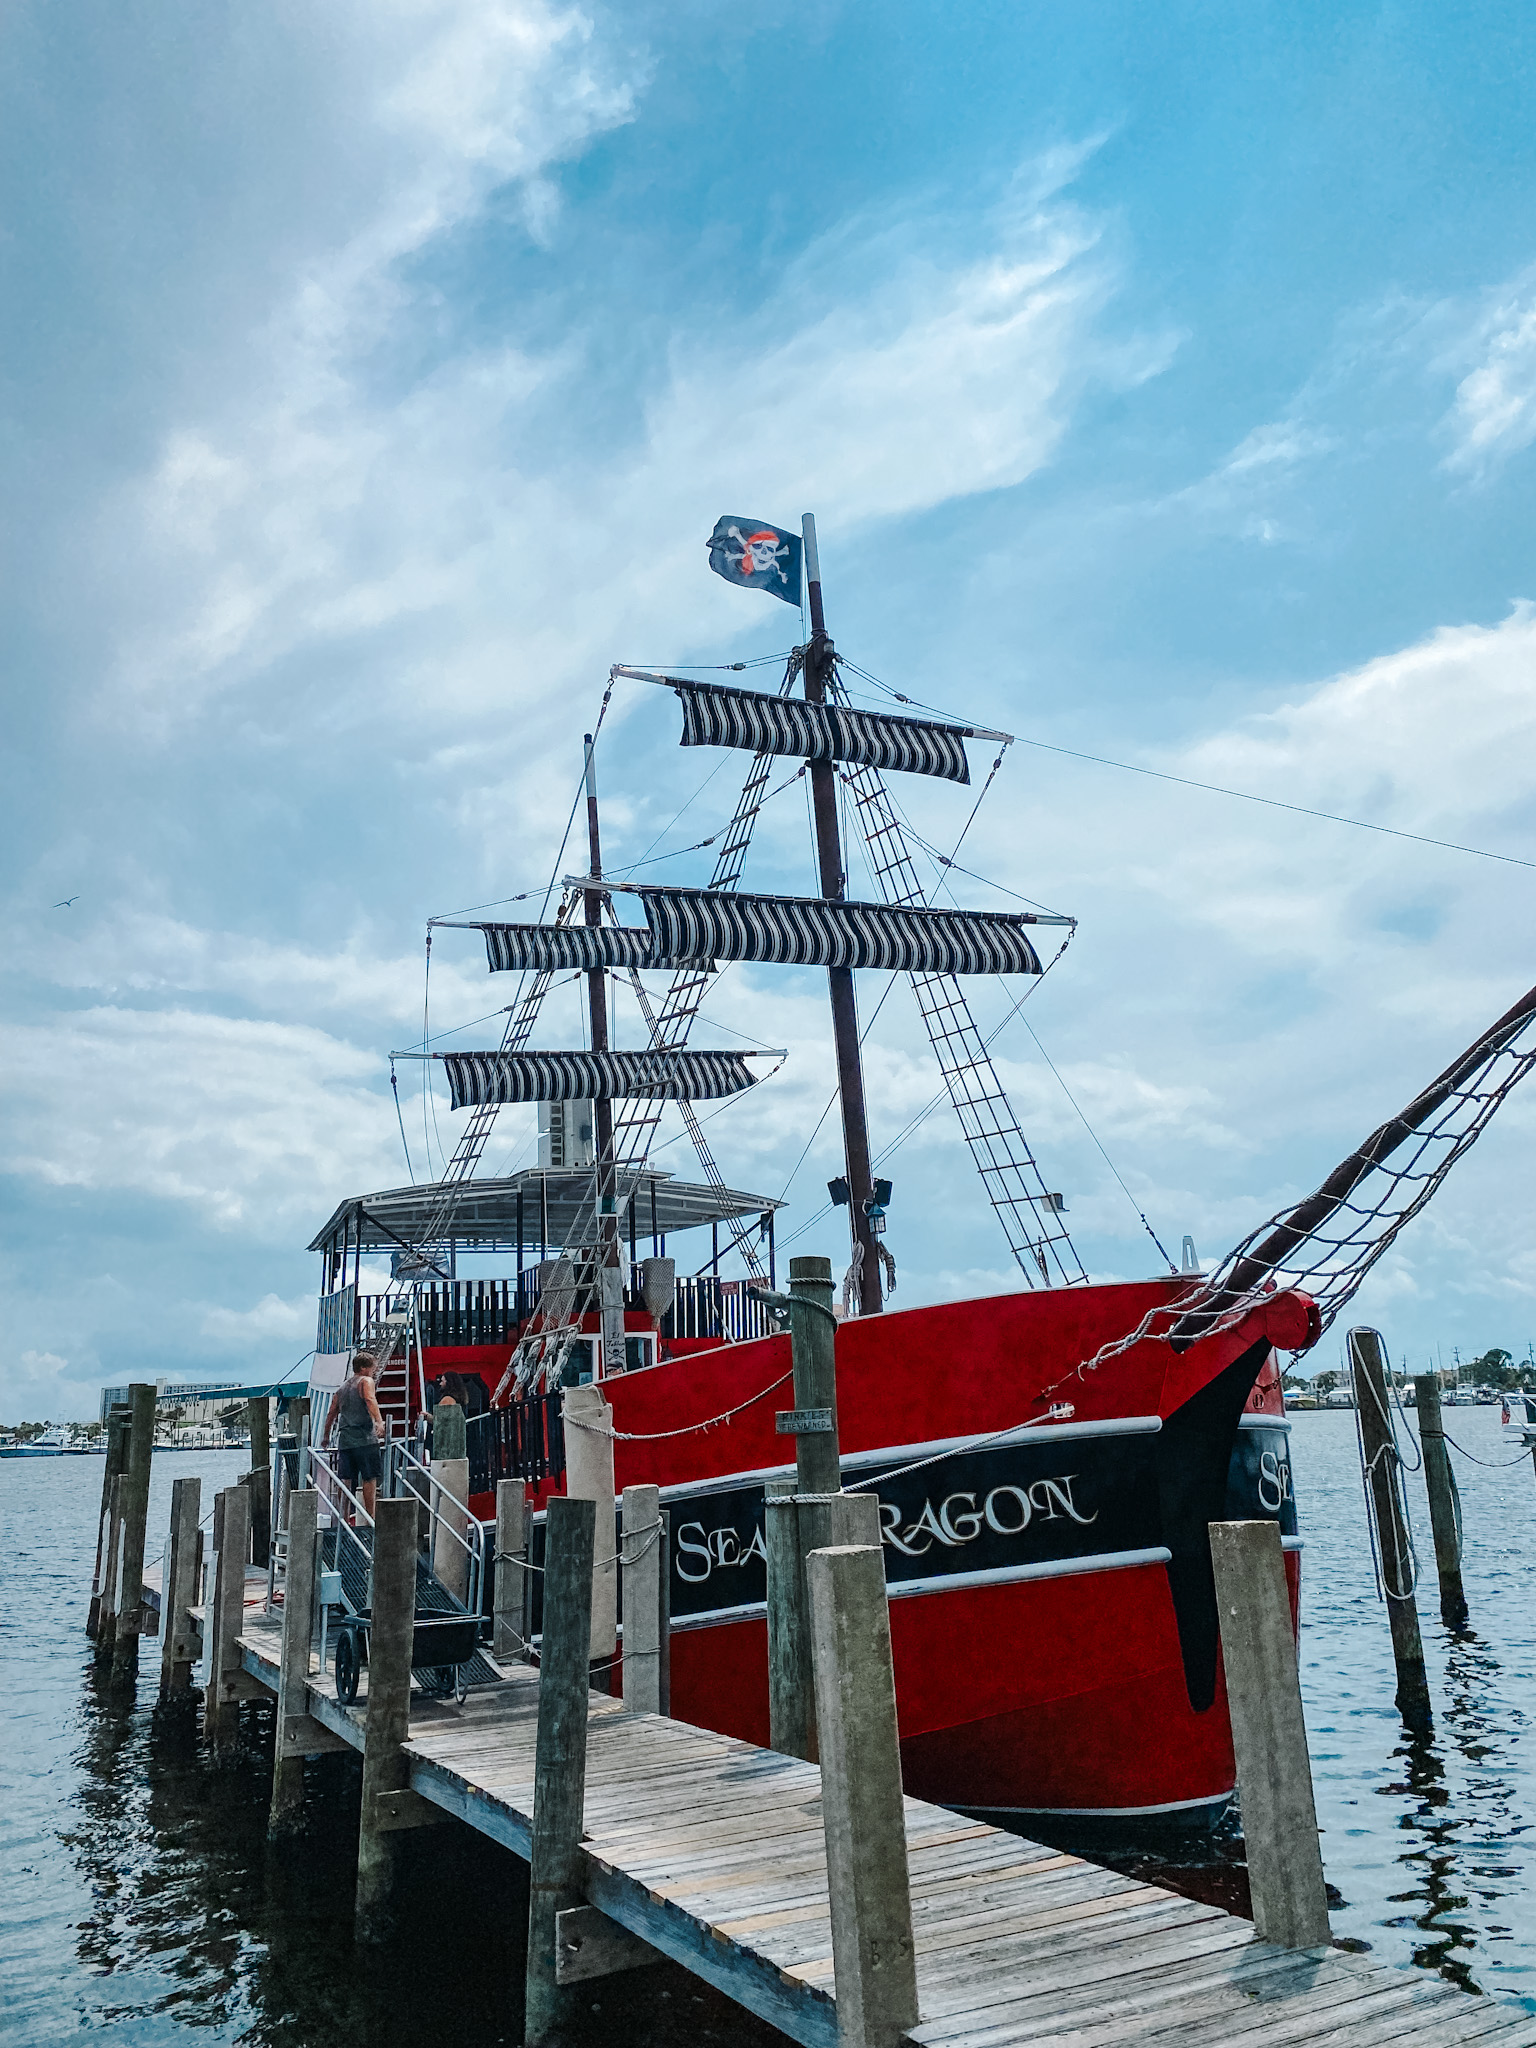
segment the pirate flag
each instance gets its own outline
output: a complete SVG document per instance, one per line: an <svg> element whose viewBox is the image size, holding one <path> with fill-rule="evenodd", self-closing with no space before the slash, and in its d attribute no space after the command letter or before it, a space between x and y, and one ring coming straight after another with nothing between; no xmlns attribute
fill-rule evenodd
<svg viewBox="0 0 1536 2048"><path fill-rule="evenodd" d="M801 601L801 537L759 521L727 515L718 519L708 543L710 569L732 584L765 590L799 608Z"/></svg>

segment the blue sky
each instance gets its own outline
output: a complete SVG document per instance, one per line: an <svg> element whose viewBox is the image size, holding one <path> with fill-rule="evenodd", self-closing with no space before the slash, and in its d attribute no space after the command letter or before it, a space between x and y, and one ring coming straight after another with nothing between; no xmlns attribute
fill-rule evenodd
<svg viewBox="0 0 1536 2048"><path fill-rule="evenodd" d="M103 1379L284 1369L313 1342L313 1231L339 1197L407 1179L384 1055L420 1032L425 918L543 883L610 662L722 662L785 649L795 615L708 577L701 543L719 512L820 520L830 622L844 652L900 690L1028 738L1534 860L1532 477L1536 470L1536 29L1516 6L559 8L522 0L200 10L164 1L87 11L15 5L0 32L6 700L0 1414L89 1413ZM1019 1023L997 1040L1004 1077L1096 1275L1150 1271L1137 1209L1211 1258L1325 1170L1533 980L1532 871L1202 795L1017 744L965 844L977 872L1080 917L1076 941L1027 1014L1135 1198L1129 1202ZM1528 1161L1536 1103L1516 1100L1356 1301L1410 1359L1536 1336ZM829 1093L830 1055L818 978L759 973L721 983L710 1020L792 1047L783 1076L710 1127L729 1179L779 1194ZM600 761L610 862L701 839L730 809L732 760L672 826L715 761L678 753L672 699L634 684L614 696ZM892 1158L900 1304L1008 1284L1004 1248L944 1113ZM937 1086L921 1030L899 989L882 1012L869 1080L877 1146L901 1129ZM463 934L434 954L433 1028L480 1019L507 998ZM791 789L765 814L748 882L809 886L803 802ZM813 1218L837 1152L830 1123L789 1189L787 1232ZM912 786L901 795L935 844L962 822L953 791ZM549 1010L549 1043L578 1029L571 1001ZM506 1115L504 1158L523 1152L529 1121ZM649 872L700 880L703 854ZM799 1242L840 1255L825 1220Z"/></svg>

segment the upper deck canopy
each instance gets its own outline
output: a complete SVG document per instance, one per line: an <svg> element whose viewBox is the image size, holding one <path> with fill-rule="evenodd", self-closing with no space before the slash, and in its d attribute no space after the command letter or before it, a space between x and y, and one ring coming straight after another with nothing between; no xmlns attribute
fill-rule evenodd
<svg viewBox="0 0 1536 2048"><path fill-rule="evenodd" d="M595 1170L589 1167L543 1170L531 1167L505 1179L469 1179L454 1194L451 1224L441 1231L462 1251L507 1252L518 1248L518 1196L522 1197L522 1243L528 1248L541 1242L544 1202L547 1194L548 1235L544 1244L564 1244L579 1218L592 1214ZM340 1203L307 1249L323 1253L345 1241L368 1252L391 1252L420 1243L431 1229L447 1192L440 1182L366 1194ZM767 1213L783 1205L776 1198L678 1181L664 1171L646 1171L639 1176L634 1199L636 1234L648 1237L654 1231L664 1234Z"/></svg>

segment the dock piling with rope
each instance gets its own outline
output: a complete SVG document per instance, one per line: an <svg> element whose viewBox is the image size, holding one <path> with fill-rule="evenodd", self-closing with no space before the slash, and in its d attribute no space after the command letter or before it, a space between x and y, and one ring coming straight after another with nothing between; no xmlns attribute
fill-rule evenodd
<svg viewBox="0 0 1536 2048"><path fill-rule="evenodd" d="M1444 1429L1438 1375L1431 1373L1415 1377L1416 1416L1430 1511L1443 1622L1455 1630L1467 1626L1469 1611L1462 1578L1462 1532L1459 1496Z"/></svg>
<svg viewBox="0 0 1536 2048"><path fill-rule="evenodd" d="M1359 1326L1347 1334L1370 1522L1373 1529L1380 1584L1388 1613L1397 1677L1396 1704L1409 1725L1428 1726L1432 1711L1416 1602L1416 1559L1400 1477L1402 1462L1394 1431L1384 1353L1379 1332Z"/></svg>

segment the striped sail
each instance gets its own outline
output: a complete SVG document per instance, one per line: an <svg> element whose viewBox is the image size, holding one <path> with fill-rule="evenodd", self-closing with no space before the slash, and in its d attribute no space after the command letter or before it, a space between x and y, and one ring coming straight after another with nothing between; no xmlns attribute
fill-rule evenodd
<svg viewBox="0 0 1536 2048"><path fill-rule="evenodd" d="M646 929L604 926L488 923L479 927L485 934L489 971L547 971L640 968L655 965L652 934Z"/></svg>
<svg viewBox="0 0 1536 2048"><path fill-rule="evenodd" d="M836 760L945 778L964 784L970 780L963 740L974 735L972 728L897 715L768 695L736 687L670 678L665 679L677 693L683 712L682 746L715 746L815 760Z"/></svg>
<svg viewBox="0 0 1536 2048"><path fill-rule="evenodd" d="M725 1051L493 1052L437 1054L448 1075L452 1109L479 1104L638 1098L704 1100L731 1096L755 1085L756 1078L742 1054Z"/></svg>
<svg viewBox="0 0 1536 2048"><path fill-rule="evenodd" d="M642 886L638 887L654 942L654 959L669 965L695 960L731 960L955 974L1039 974L1040 959L1024 928L1031 920L1020 914L921 908Z"/></svg>

